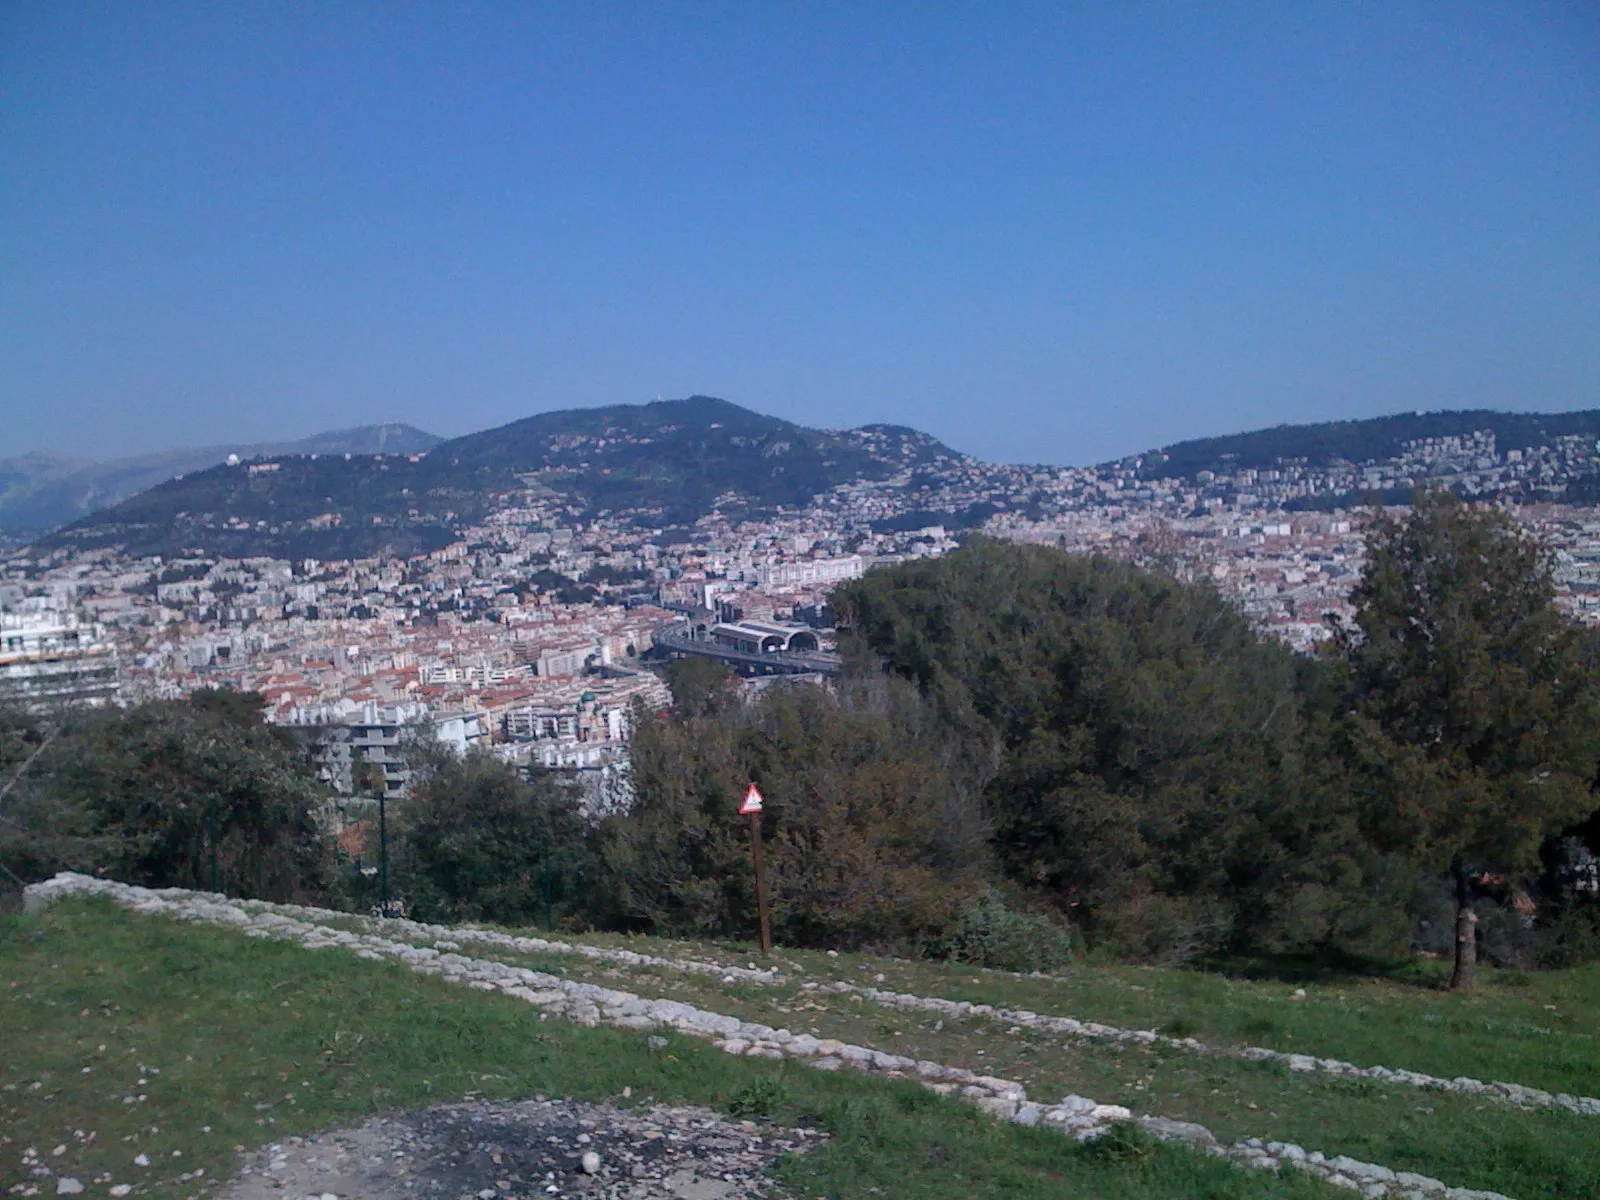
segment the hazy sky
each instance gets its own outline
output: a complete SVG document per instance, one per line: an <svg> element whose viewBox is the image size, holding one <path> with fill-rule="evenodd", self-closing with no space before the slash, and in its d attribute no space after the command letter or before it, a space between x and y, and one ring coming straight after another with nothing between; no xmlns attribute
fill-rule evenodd
<svg viewBox="0 0 1600 1200"><path fill-rule="evenodd" d="M1159 4L750 4L71 3L12 0L0 6L0 456L40 448L101 457L174 445L287 437L390 418L453 435L553 408L707 393L813 425L905 422L988 459L1084 463L1197 434L1438 407L1600 408L1600 5L1578 2Z"/></svg>

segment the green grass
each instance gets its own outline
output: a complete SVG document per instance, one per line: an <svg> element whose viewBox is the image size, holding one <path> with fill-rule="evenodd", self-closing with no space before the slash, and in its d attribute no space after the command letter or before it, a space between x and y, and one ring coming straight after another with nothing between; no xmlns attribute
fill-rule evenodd
<svg viewBox="0 0 1600 1200"><path fill-rule="evenodd" d="M763 1023L845 1040L1021 1081L1034 1098L1050 1101L1070 1091L1146 1113L1202 1123L1228 1141L1258 1136L1435 1176L1452 1185L1496 1190L1523 1200L1600 1196L1600 1119L1548 1110L1522 1110L1491 1099L1291 1071L1281 1066L1171 1049L1073 1041L980 1018L956 1021L930 1014L883 1008L852 995L805 993L795 981L781 987L732 984L664 969L619 970L570 956L494 954L501 961L692 1004Z"/></svg>
<svg viewBox="0 0 1600 1200"><path fill-rule="evenodd" d="M1257 1174L1167 1145L1129 1156L1088 1153L1058 1134L1003 1125L910 1084L728 1057L703 1044L674 1036L663 1053L649 1050L644 1035L544 1021L525 1004L330 950L315 952L223 931L135 916L107 905L75 901L36 917L0 918L0 1189L28 1180L19 1163L23 1149L34 1145L57 1172L84 1180L90 1200L106 1194L102 1176L136 1185L135 1197L196 1196L233 1171L241 1150L387 1110L476 1095L499 1099L542 1094L615 1101L630 1086L634 1099L697 1103L827 1129L833 1135L824 1150L780 1164L780 1176L798 1196L928 1197L1192 1200L1328 1197L1339 1193L1304 1179ZM148 1170L132 1165L141 1151L152 1160Z"/></svg>
<svg viewBox="0 0 1600 1200"><path fill-rule="evenodd" d="M953 964L781 949L776 956L797 980L835 979L902 992L1075 1017L1125 1027L1167 1030L1221 1047L1248 1045L1418 1071L1446 1078L1468 1076L1584 1095L1600 1095L1600 963L1567 971L1529 973L1482 970L1483 984L1474 994L1453 993L1444 988L1448 964L1422 962L1387 976L1300 982L1246 980L1203 971L1111 966L1079 967L1048 978L1025 977ZM745 964L760 962L753 950L734 946L600 935L583 939L662 956ZM489 948L463 945L462 953L493 954Z"/></svg>

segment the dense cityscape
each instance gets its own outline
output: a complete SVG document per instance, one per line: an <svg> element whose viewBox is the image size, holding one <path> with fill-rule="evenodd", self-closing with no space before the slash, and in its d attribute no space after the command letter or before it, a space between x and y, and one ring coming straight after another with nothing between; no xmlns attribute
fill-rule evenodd
<svg viewBox="0 0 1600 1200"><path fill-rule="evenodd" d="M801 506L750 514L748 499L731 490L689 528L652 526L650 510L628 509L588 519L537 477L445 547L426 553L331 561L261 557L126 555L113 548L20 550L5 560L0 587L6 633L0 665L11 686L43 698L174 699L204 687L261 693L270 722L313 731L323 740L327 780L345 794L363 782L351 761L381 765L389 792L404 793L407 774L398 750L402 729L425 732L459 750L482 743L513 764L576 772L599 807L625 802L630 715L636 704L657 712L671 704L659 662L682 652L713 654L765 687L774 671L818 680L830 673L831 588L879 566L947 553L968 533L1130 560L1188 581L1207 580L1264 630L1307 653L1349 615L1348 597L1363 568L1360 495L1435 485L1512 504L1518 519L1554 550L1561 605L1583 620L1600 619L1600 515L1559 501L1565 482L1592 468L1595 442L1568 436L1551 445L1498 451L1492 431L1410 442L1391 460L1315 469L1301 465L1197 472L1193 478L1148 478L1151 455L1092 468L997 465L950 453L908 455L906 430L883 436L864 429L851 437L907 460L885 479L846 481ZM580 462L597 449L574 437L552 448L564 461ZM1294 507L1316 496L1350 499L1350 507ZM231 460L229 469L258 474L279 464Z"/></svg>

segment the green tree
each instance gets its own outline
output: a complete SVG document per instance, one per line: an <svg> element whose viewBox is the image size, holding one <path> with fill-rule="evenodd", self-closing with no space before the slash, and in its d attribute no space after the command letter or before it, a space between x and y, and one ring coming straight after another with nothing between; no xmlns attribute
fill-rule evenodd
<svg viewBox="0 0 1600 1200"><path fill-rule="evenodd" d="M677 711L687 717L714 715L734 705L738 699L738 678L722 663L706 656L687 655L668 662L664 673Z"/></svg>
<svg viewBox="0 0 1600 1200"><path fill-rule="evenodd" d="M221 889L233 894L285 901L324 900L331 884L332 854L315 818L323 797L314 766L289 738L259 721L259 696L202 697L198 703L175 701L75 713L35 767L34 802L40 829L61 829L66 835L37 845L29 868L35 875L66 868L100 870L116 878L145 885L210 888L213 844Z"/></svg>
<svg viewBox="0 0 1600 1200"><path fill-rule="evenodd" d="M85 867L100 861L106 849L96 832L92 815L81 807L58 803L40 783L48 769L42 758L60 734L59 724L42 719L40 714L18 706L0 706L0 893L19 891L28 881L43 878L64 867Z"/></svg>
<svg viewBox="0 0 1600 1200"><path fill-rule="evenodd" d="M1008 876L1126 954L1171 961L1229 946L1303 950L1343 940L1375 921L1365 900L1368 868L1347 807L1323 775L1319 741L1308 736L1305 710L1324 669L1264 638L1211 587L1186 584L1108 559L975 539L955 554L871 574L834 592L849 670L862 676L885 669L915 683L937 708L946 738L974 755L993 754L997 767L984 792L999 862Z"/></svg>
<svg viewBox="0 0 1600 1200"><path fill-rule="evenodd" d="M554 772L535 771L530 780L486 749L476 748L460 759L444 751L420 759L411 797L405 804L403 841L394 887L406 894L412 913L423 919L494 921L508 923L546 920L575 911L583 900L580 883L593 877L586 825L577 808L576 788Z"/></svg>
<svg viewBox="0 0 1600 1200"><path fill-rule="evenodd" d="M1349 655L1359 703L1348 730L1352 777L1364 793L1366 831L1378 843L1454 877L1457 891L1456 958L1452 986L1470 988L1475 982L1476 938L1468 881L1472 871L1521 872L1535 867L1542 838L1590 812L1600 750L1600 697L1596 639L1557 611L1550 554L1500 509L1467 506L1448 492L1418 493L1408 517L1375 516L1367 532L1367 571L1352 598L1358 612Z"/></svg>
<svg viewBox="0 0 1600 1200"><path fill-rule="evenodd" d="M663 933L751 935L757 926L747 821L736 810L748 782L758 782L767 801L762 815L774 938L791 945L880 945L912 950L942 943L984 886L988 856L978 796L982 783L941 735L931 708L903 683L882 679L842 682L833 693L807 685L775 686L748 704L641 720L632 743L634 806L606 823L602 841L618 919Z"/></svg>

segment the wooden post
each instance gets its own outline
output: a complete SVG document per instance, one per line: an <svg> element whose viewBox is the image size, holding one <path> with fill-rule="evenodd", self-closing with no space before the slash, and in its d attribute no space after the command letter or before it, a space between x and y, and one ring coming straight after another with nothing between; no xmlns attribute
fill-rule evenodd
<svg viewBox="0 0 1600 1200"><path fill-rule="evenodd" d="M772 951L769 913L764 873L764 860L761 827L761 815L759 811L750 813L752 845L759 917L761 947L763 955L770 955Z"/></svg>

